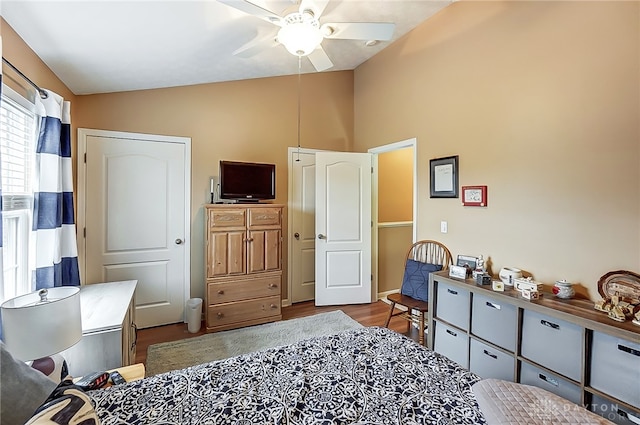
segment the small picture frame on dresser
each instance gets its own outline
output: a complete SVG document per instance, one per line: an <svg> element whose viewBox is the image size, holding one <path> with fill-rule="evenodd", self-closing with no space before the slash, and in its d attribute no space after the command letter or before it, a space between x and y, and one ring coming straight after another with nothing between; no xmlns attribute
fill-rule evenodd
<svg viewBox="0 0 640 425"><path fill-rule="evenodd" d="M450 277L461 279L466 279L467 273L467 268L463 266L451 265L449 269L449 277Z"/></svg>

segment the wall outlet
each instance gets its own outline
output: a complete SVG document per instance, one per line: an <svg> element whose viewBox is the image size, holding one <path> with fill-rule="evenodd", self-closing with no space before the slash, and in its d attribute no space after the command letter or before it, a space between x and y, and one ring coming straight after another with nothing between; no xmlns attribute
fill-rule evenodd
<svg viewBox="0 0 640 425"><path fill-rule="evenodd" d="M446 221L441 221L440 228L441 233L447 233L448 231L448 222Z"/></svg>

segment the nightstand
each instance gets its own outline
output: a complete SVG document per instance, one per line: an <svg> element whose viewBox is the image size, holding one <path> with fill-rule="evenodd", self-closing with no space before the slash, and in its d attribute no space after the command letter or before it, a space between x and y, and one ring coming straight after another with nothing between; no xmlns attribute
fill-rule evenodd
<svg viewBox="0 0 640 425"><path fill-rule="evenodd" d="M135 381L140 380L145 378L145 374L146 370L143 363L138 363L131 365L122 367L110 370L108 372L118 371L123 377L127 382ZM111 381L105 386L112 386Z"/></svg>

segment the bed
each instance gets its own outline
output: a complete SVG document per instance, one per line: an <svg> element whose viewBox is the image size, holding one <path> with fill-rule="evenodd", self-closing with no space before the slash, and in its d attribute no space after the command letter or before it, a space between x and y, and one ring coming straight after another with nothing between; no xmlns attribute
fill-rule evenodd
<svg viewBox="0 0 640 425"><path fill-rule="evenodd" d="M419 345L407 338L386 328L371 327L348 331L334 335L314 338L289 345L169 372L129 383L87 393L95 405L95 411L102 424L394 424L481 424L486 423L470 388L480 378L448 359Z"/></svg>
<svg viewBox="0 0 640 425"><path fill-rule="evenodd" d="M0 395L2 399L0 418L1 425L34 425L67 424L71 425L148 424L372 424L548 424L552 423L610 425L609 421L544 389L495 379L481 379L440 354L434 352L387 328L370 327L304 340L293 344L186 368L107 388L85 392L68 380L57 386L44 375L12 357L0 341Z"/></svg>

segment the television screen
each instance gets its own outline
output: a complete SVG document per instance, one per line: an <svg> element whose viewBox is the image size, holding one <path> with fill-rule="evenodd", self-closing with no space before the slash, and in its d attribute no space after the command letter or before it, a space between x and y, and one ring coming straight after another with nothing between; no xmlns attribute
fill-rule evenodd
<svg viewBox="0 0 640 425"><path fill-rule="evenodd" d="M260 200L275 199L275 164L254 163L230 161L220 161L220 168L219 172L220 180L220 198L234 200Z"/></svg>

